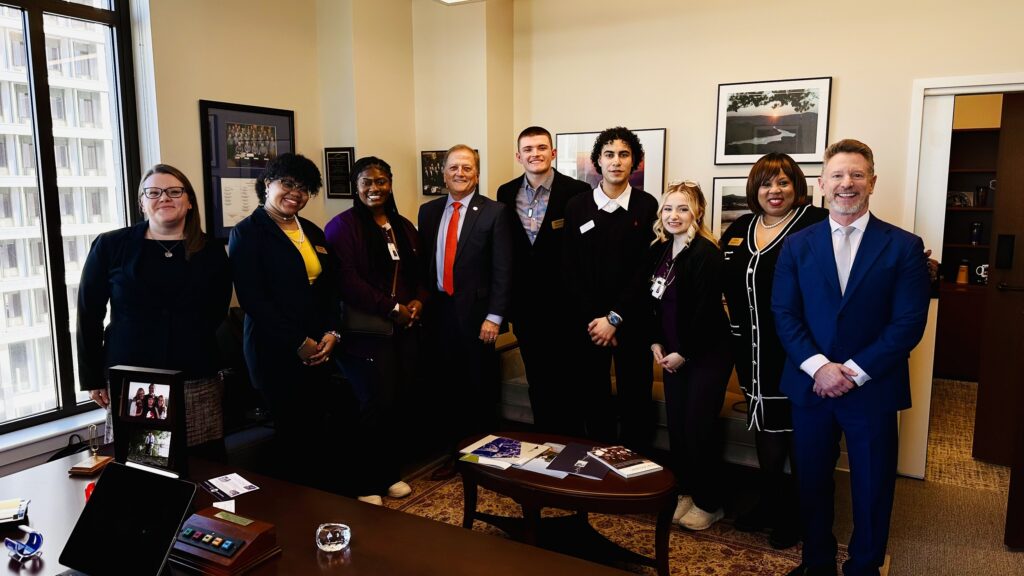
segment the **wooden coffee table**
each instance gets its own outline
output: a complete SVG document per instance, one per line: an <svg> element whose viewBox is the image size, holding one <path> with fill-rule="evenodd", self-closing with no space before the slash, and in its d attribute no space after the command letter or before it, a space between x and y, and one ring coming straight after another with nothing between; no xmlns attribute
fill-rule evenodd
<svg viewBox="0 0 1024 576"><path fill-rule="evenodd" d="M514 538L526 543L604 563L623 561L656 567L660 576L669 575L668 546L672 517L677 495L674 475L667 470L626 479L611 471L600 481L570 475L562 479L515 468L501 469L459 461L458 468L462 477L465 498L463 526L470 529L475 519L498 527ZM590 512L617 514L653 513L657 515L654 559L623 549L594 530L587 519ZM511 498L522 507L523 518L499 516L476 511L478 485ZM505 432L497 434L534 443L553 442L566 445L572 442L599 445L593 441L549 434L517 432ZM574 515L540 519L540 512L546 507L576 511ZM459 449L479 440L476 436L461 441Z"/></svg>

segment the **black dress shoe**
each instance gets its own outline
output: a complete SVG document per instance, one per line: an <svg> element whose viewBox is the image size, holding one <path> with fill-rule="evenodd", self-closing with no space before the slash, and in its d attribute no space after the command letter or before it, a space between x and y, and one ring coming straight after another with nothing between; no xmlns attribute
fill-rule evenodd
<svg viewBox="0 0 1024 576"><path fill-rule="evenodd" d="M802 564L787 574L787 576L837 576L837 571L834 564L830 565L809 566Z"/></svg>
<svg viewBox="0 0 1024 576"><path fill-rule="evenodd" d="M772 529L768 539L769 543L773 548L781 550L792 547L799 543L800 539L800 533L798 528L790 522L786 522Z"/></svg>

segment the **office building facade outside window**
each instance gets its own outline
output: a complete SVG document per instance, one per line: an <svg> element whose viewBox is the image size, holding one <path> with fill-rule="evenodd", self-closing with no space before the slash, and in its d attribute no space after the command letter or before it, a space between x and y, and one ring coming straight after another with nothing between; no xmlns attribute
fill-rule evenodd
<svg viewBox="0 0 1024 576"><path fill-rule="evenodd" d="M6 0L0 8L0 297L4 316L0 324L0 432L94 408L76 383L75 319L79 278L93 238L102 233L127 225L139 171L135 143L128 2L119 0L83 0L39 6L31 0Z"/></svg>

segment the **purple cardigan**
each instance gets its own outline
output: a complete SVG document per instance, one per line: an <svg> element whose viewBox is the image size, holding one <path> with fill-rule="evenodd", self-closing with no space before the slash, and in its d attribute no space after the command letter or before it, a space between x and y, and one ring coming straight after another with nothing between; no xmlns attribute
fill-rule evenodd
<svg viewBox="0 0 1024 576"><path fill-rule="evenodd" d="M419 258L421 257L416 230L410 221L401 216L390 219L395 235L404 235L414 252L411 259L402 253L395 299L390 296L392 281L392 266L378 266L371 272L370 257L387 258L387 255L370 255L369 246L353 208L339 214L329 221L325 227L327 241L340 261L341 297L345 304L386 317L394 308L396 303L408 304L413 298L425 302L429 294L421 283Z"/></svg>

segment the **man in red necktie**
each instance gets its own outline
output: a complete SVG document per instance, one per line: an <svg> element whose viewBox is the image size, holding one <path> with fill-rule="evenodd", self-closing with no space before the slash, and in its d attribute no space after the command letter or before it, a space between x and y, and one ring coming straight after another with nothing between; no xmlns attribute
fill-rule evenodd
<svg viewBox="0 0 1024 576"><path fill-rule="evenodd" d="M471 434L493 432L497 421L498 380L494 343L509 306L511 277L511 247L508 216L504 206L479 194L479 154L467 145L457 145L448 150L444 163L444 179L448 195L422 205L419 212L418 227L425 254L427 284L436 290L423 318L432 388L439 402L436 412L447 449L453 452L456 441ZM436 476L449 477L455 473L451 466L444 466Z"/></svg>

